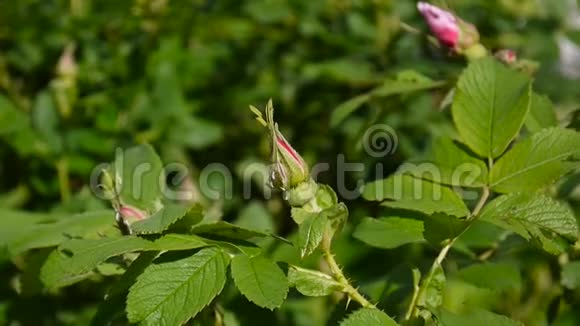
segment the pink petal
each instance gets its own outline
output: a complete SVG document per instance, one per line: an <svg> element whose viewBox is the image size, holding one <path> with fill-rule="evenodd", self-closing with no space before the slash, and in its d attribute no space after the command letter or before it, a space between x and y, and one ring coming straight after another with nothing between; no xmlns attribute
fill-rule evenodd
<svg viewBox="0 0 580 326"><path fill-rule="evenodd" d="M145 214L141 211L137 209L130 206L124 206L119 209L119 212L123 218L136 218L137 220L141 220L145 218Z"/></svg>
<svg viewBox="0 0 580 326"><path fill-rule="evenodd" d="M456 17L452 14L435 6L420 1L417 6L418 9L424 17L432 32L440 42L449 47L455 47L459 41L460 31Z"/></svg>

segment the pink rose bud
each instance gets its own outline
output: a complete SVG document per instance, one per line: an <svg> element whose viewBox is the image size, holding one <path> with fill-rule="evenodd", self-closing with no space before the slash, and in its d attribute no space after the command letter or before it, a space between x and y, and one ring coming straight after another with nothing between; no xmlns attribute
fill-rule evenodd
<svg viewBox="0 0 580 326"><path fill-rule="evenodd" d="M136 221L142 220L146 218L146 213L134 207L127 205L119 207L119 213L122 218L125 222L130 224Z"/></svg>
<svg viewBox="0 0 580 326"><path fill-rule="evenodd" d="M416 6L425 19L435 37L444 45L451 48L455 48L458 45L460 37L460 30L457 19L453 14L430 4L422 2L419 2Z"/></svg>
<svg viewBox="0 0 580 326"><path fill-rule="evenodd" d="M310 180L309 167L298 153L289 143L279 130L278 125L274 120L273 115L273 107L272 100L269 101L266 108L266 119L263 118L262 113L256 108L250 105L250 109L256 114L256 119L263 125L269 129L272 147L271 156L271 162L270 179L272 186L280 189L286 191Z"/></svg>
<svg viewBox="0 0 580 326"><path fill-rule="evenodd" d="M271 135L272 149L272 156L271 161L272 165L271 174L271 181L274 186L284 190L295 187L300 184L309 180L310 176L308 167L304 160L288 142L279 130L277 124L273 119L273 106L270 99L266 109L266 116Z"/></svg>
<svg viewBox="0 0 580 326"><path fill-rule="evenodd" d="M250 106L250 110L256 115L256 120L269 130L271 138L272 150L270 177L271 185L285 192L285 198L290 205L294 207L302 207L315 198L318 189L318 185L310 176L308 165L298 153L288 142L279 130L278 126L273 117L273 106L271 98L266 106L266 120L257 108Z"/></svg>
<svg viewBox="0 0 580 326"><path fill-rule="evenodd" d="M453 14L440 8L424 2L419 2L417 6L418 9L425 19L435 37L444 45L454 50L459 53L463 53L479 43L479 34L475 26L462 20Z"/></svg>
<svg viewBox="0 0 580 326"><path fill-rule="evenodd" d="M510 65L514 64L517 60L517 55L515 51L508 49L503 49L505 50L500 50L495 53L494 55L498 60L507 64Z"/></svg>
<svg viewBox="0 0 580 326"><path fill-rule="evenodd" d="M74 56L75 48L74 44L68 44L65 48L58 62L57 67L57 74L61 76L72 77L77 76L77 65Z"/></svg>

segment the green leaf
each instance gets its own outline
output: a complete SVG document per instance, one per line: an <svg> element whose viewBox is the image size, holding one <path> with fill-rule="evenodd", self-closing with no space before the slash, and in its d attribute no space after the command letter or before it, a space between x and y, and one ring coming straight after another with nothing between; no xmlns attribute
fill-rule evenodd
<svg viewBox="0 0 580 326"><path fill-rule="evenodd" d="M324 214L320 213L312 213L309 217L304 220L299 226L298 247L301 253L301 258L309 255L317 249L321 241L322 241L328 220Z"/></svg>
<svg viewBox="0 0 580 326"><path fill-rule="evenodd" d="M433 271L428 274L423 281L421 286L424 290L419 294L418 301L418 306L426 308L432 311L440 306L443 302L443 296L445 288L446 279L445 274L442 267L439 264L435 266Z"/></svg>
<svg viewBox="0 0 580 326"><path fill-rule="evenodd" d="M424 241L423 234L424 229L423 225L423 221L408 218L392 217L376 219L366 216L356 228L353 234L355 238L371 246L386 249L391 249L409 243Z"/></svg>
<svg viewBox="0 0 580 326"><path fill-rule="evenodd" d="M389 200L384 202L383 205L395 208L399 208L418 211L429 215L438 212L444 213L460 217L468 215L469 211L460 197L454 191L447 187L407 175L401 174L396 174L386 179L374 181L365 185L362 195L366 200L378 201Z"/></svg>
<svg viewBox="0 0 580 326"><path fill-rule="evenodd" d="M66 286L74 283L82 279L88 273L99 264L112 257L131 252L138 251L153 251L162 250L166 251L175 250L184 250L202 247L208 245L200 238L193 235L170 234L156 240L152 241L133 236L129 236L114 238L90 239L74 239L64 243L58 248L52 252L41 270L41 279L48 288L56 288Z"/></svg>
<svg viewBox="0 0 580 326"><path fill-rule="evenodd" d="M461 235L456 243L471 248L491 248L497 245L505 235L511 233L493 224L478 219L472 222L467 230Z"/></svg>
<svg viewBox="0 0 580 326"><path fill-rule="evenodd" d="M164 188L165 177L161 160L151 145L146 144L142 144L118 153L113 166L114 176L116 191L122 204L133 206L146 211L150 214L154 213L162 206L161 200Z"/></svg>
<svg viewBox="0 0 580 326"><path fill-rule="evenodd" d="M340 231L346 222L347 221L349 212L347 207L344 203L340 202L329 208L321 212L321 215L325 216L328 221L330 222L330 226L332 231L332 235L333 235Z"/></svg>
<svg viewBox="0 0 580 326"><path fill-rule="evenodd" d="M109 155L114 152L116 144L114 140L106 138L96 130L83 128L76 129L72 129L67 131L65 135L66 143L68 147L67 150L71 152L82 152L98 154L105 156ZM136 175L137 178L141 176Z"/></svg>
<svg viewBox="0 0 580 326"><path fill-rule="evenodd" d="M441 309L436 315L437 315L438 324L444 326L462 326L466 325L475 326L487 326L491 325L498 326L523 326L523 324L505 316L496 314L482 309L474 309L463 315L458 315Z"/></svg>
<svg viewBox="0 0 580 326"><path fill-rule="evenodd" d="M377 96L388 96L396 94L403 94L421 90L425 90L442 86L447 82L443 81L435 81L413 70L405 70L397 73L394 79L387 80L380 86L373 91L373 94Z"/></svg>
<svg viewBox="0 0 580 326"><path fill-rule="evenodd" d="M318 190L315 195L318 207L324 210L334 207L338 203L338 199L336 194L334 190L330 186L323 184L319 184Z"/></svg>
<svg viewBox="0 0 580 326"><path fill-rule="evenodd" d="M276 228L273 218L271 214L265 206L261 203L257 201L252 201L241 210L235 224L241 227L248 229L266 233L273 232Z"/></svg>
<svg viewBox="0 0 580 326"><path fill-rule="evenodd" d="M495 158L503 153L511 141L518 134L530 106L531 90L531 84L528 77L509 69L492 58L486 58L472 62L462 74L458 82L452 107L453 120L464 142L476 153L482 157L489 158Z"/></svg>
<svg viewBox="0 0 580 326"><path fill-rule="evenodd" d="M4 95L0 95L0 135L5 135L18 132L20 129L24 129L29 128L29 124L30 122L27 114L22 111L18 110L14 104L6 97Z"/></svg>
<svg viewBox="0 0 580 326"><path fill-rule="evenodd" d="M425 218L423 235L426 240L435 245L440 245L443 241L454 238L463 232L468 223L455 217L439 213L433 215L432 215Z"/></svg>
<svg viewBox="0 0 580 326"><path fill-rule="evenodd" d="M549 128L541 131L518 143L493 165L490 176L491 186L494 191L505 193L523 191L532 191L551 183L568 171L572 166L564 164L563 160L573 155L580 153L580 133L569 129Z"/></svg>
<svg viewBox="0 0 580 326"><path fill-rule="evenodd" d="M31 116L30 116L32 125L49 149L51 153L60 153L63 146L63 140L59 131L59 122L60 116L49 91L42 91L35 98Z"/></svg>
<svg viewBox="0 0 580 326"><path fill-rule="evenodd" d="M178 204L168 204L150 216L145 219L132 223L130 227L135 234L145 234L160 233L168 229L169 227L187 214L194 214L200 217L203 215L203 209L198 205L191 208Z"/></svg>
<svg viewBox="0 0 580 326"><path fill-rule="evenodd" d="M336 107L331 116L330 121L331 127L336 127L347 117L371 99L385 97L400 94L404 94L418 91L431 89L443 86L447 82L443 81L434 81L414 71L402 71L394 78L385 80L382 85L377 87L365 94L354 97Z"/></svg>
<svg viewBox="0 0 580 326"><path fill-rule="evenodd" d="M262 254L262 248L258 245L251 242L241 240L241 241L234 239L230 239L226 241L215 240L209 239L204 239L210 244L215 245L221 248L224 252L230 256L237 255L241 253L250 257L254 257Z"/></svg>
<svg viewBox="0 0 580 326"><path fill-rule="evenodd" d="M224 132L223 127L218 123L208 120L193 116L188 115L180 119L181 122L169 129L169 133L168 137L170 142L177 144L183 145L196 150L203 149L217 143L222 140Z"/></svg>
<svg viewBox="0 0 580 326"><path fill-rule="evenodd" d="M386 314L379 309L371 308L361 308L348 316L347 318L340 323L340 326L362 326L360 325L369 326L394 326L399 325Z"/></svg>
<svg viewBox="0 0 580 326"><path fill-rule="evenodd" d="M45 287L41 279L40 273L42 267L53 250L50 248L44 248L42 249L34 250L27 253L24 260L25 264L20 267L20 272L18 278L18 293L21 297L28 298L40 295L42 295Z"/></svg>
<svg viewBox="0 0 580 326"><path fill-rule="evenodd" d="M474 264L459 271L455 276L464 281L482 288L486 288L492 290L520 289L522 282L520 272L517 266L513 263L509 263L490 263Z"/></svg>
<svg viewBox="0 0 580 326"><path fill-rule="evenodd" d="M229 238L229 239L244 240L249 240L253 238L258 238L268 236L268 234L259 231L247 229L240 227L224 221L219 221L219 222L195 226L192 230L193 233L198 234Z"/></svg>
<svg viewBox="0 0 580 326"><path fill-rule="evenodd" d="M190 249L199 248L207 245L206 240L195 235L183 234L166 234L161 237L157 238L153 241L149 241L149 246L143 250L151 250L168 251L179 250L186 250Z"/></svg>
<svg viewBox="0 0 580 326"><path fill-rule="evenodd" d="M8 244L18 240L23 235L45 225L58 222L67 216L60 216L62 215L35 213L9 209L0 209L0 249L2 249L1 254L7 255Z"/></svg>
<svg viewBox="0 0 580 326"><path fill-rule="evenodd" d="M226 279L226 269L230 258L217 248L206 248L188 257L175 260L164 259L167 255L162 256L149 266L145 270L137 279L136 283L130 288L127 300L127 316L129 321L133 323L140 322L147 325L180 325L196 315L200 310L211 302L223 289Z"/></svg>
<svg viewBox="0 0 580 326"><path fill-rule="evenodd" d="M561 284L569 289L576 289L580 284L580 261L575 261L567 264L562 267L561 276Z"/></svg>
<svg viewBox="0 0 580 326"><path fill-rule="evenodd" d="M370 94L364 94L352 98L342 103L334 109L331 115L330 120L330 126L335 127L339 125L342 121L368 101L372 98Z"/></svg>
<svg viewBox="0 0 580 326"><path fill-rule="evenodd" d="M354 84L366 84L373 83L379 78L375 74L373 67L369 62L344 58L314 63L304 63L302 73L305 78L310 79L314 79L323 78L341 83Z"/></svg>
<svg viewBox="0 0 580 326"><path fill-rule="evenodd" d="M308 203L301 207L292 207L291 215L296 224L300 224L313 215L323 214L327 216L328 219L333 220L334 226L338 227L341 221L345 221L348 214L348 209L342 203L338 203L338 199L336 194L330 186L322 184L320 184L315 195L316 201L315 200L316 207L314 207L309 203ZM321 210L323 212L313 212Z"/></svg>
<svg viewBox="0 0 580 326"><path fill-rule="evenodd" d="M448 185L471 187L482 187L487 183L488 173L486 164L481 160L469 154L466 150L462 148L450 138L446 137L439 137L433 141L431 148L425 159L421 160L417 163L405 163L398 169L398 173L404 173L412 175L417 178L421 178Z"/></svg>
<svg viewBox="0 0 580 326"><path fill-rule="evenodd" d="M6 143L10 144L13 149L20 155L29 155L36 152L44 152L48 150L45 145L32 127L29 115L23 111L18 109L9 99L2 95L0 95L0 135Z"/></svg>
<svg viewBox="0 0 580 326"><path fill-rule="evenodd" d="M238 255L233 258L231 266L232 276L236 285L242 294L249 300L261 307L272 309L279 307L285 300L288 290L288 282L282 270L272 261L262 256L257 256L251 258L245 255Z"/></svg>
<svg viewBox="0 0 580 326"><path fill-rule="evenodd" d="M41 270L41 279L47 288L56 288L70 285L84 279L91 271L95 266L109 258L146 247L148 242L143 239L135 237L121 237L119 238L113 238L78 240L74 239L67 242L52 252Z"/></svg>
<svg viewBox="0 0 580 326"><path fill-rule="evenodd" d="M309 211L302 207L292 207L291 210L291 216L295 223L299 225L301 224L313 214Z"/></svg>
<svg viewBox="0 0 580 326"><path fill-rule="evenodd" d="M25 229L23 232L18 232L18 236L12 237L10 241L6 244L8 252L13 256L21 253L30 249L48 247L54 246L72 238L96 237L103 234L112 233L119 233L115 228L114 218L115 214L112 210L101 210L74 215L60 220L54 223L40 223Z"/></svg>
<svg viewBox="0 0 580 326"><path fill-rule="evenodd" d="M552 103L548 97L534 93L532 96L532 101L529 112L526 118L525 123L527 129L532 133L537 132L544 128L552 127L556 127L558 125L558 121Z"/></svg>
<svg viewBox="0 0 580 326"><path fill-rule="evenodd" d="M91 326L108 326L116 323L112 322L118 319L125 320L125 313L126 299L130 286L134 284L137 278L145 269L157 256L160 252L154 251L142 253L134 260L122 276L108 289L104 299L99 305L95 314L91 321Z"/></svg>
<svg viewBox="0 0 580 326"><path fill-rule="evenodd" d="M326 296L343 289L342 285L329 275L318 271L301 268L297 266L290 265L288 272L288 280L291 286L294 286L302 294L306 296Z"/></svg>
<svg viewBox="0 0 580 326"><path fill-rule="evenodd" d="M556 234L572 240L577 238L578 229L576 220L569 208L549 197L543 194L525 193L512 193L514 194L504 195L497 198L488 204L483 210L480 217L481 220L489 222L516 233L528 240L533 239L541 244L546 251L556 254L562 252L563 249L557 239Z"/></svg>

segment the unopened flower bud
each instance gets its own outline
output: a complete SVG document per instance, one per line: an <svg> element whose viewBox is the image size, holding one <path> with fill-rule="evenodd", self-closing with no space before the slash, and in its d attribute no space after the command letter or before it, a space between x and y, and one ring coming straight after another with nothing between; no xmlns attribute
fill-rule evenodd
<svg viewBox="0 0 580 326"><path fill-rule="evenodd" d="M145 219L147 217L145 213L145 212L142 211L134 207L127 205L125 205L120 207L118 212L122 218L125 222L126 223L130 225L134 222Z"/></svg>
<svg viewBox="0 0 580 326"><path fill-rule="evenodd" d="M254 107L249 107L256 115L258 121L269 129L272 147L271 154L271 159L270 180L273 187L286 191L298 187L298 186L311 180L309 173L309 167L303 159L293 147L289 143L279 130L277 123L274 122L273 113L273 105L271 99L266 106L266 119L264 119L260 111Z"/></svg>
<svg viewBox="0 0 580 326"><path fill-rule="evenodd" d="M460 31L456 17L452 14L435 6L420 1L416 6L425 19L435 37L444 45L451 48L455 48L459 42Z"/></svg>
<svg viewBox="0 0 580 326"><path fill-rule="evenodd" d="M274 122L273 115L273 105L271 99L266 106L266 120L264 121L270 132L272 148L271 155L271 184L275 187L285 191L291 188L293 188L310 179L309 168L303 159L293 147L288 142L279 130L277 123Z"/></svg>
<svg viewBox="0 0 580 326"><path fill-rule="evenodd" d="M515 51L508 49L504 49L496 52L494 55L498 60L508 65L510 65L514 64L517 60L517 55Z"/></svg>
<svg viewBox="0 0 580 326"><path fill-rule="evenodd" d="M75 78L77 74L78 68L74 57L75 47L73 44L68 44L65 48L58 62L56 70L59 76L66 77Z"/></svg>
<svg viewBox="0 0 580 326"><path fill-rule="evenodd" d="M475 26L462 20L453 14L440 8L424 2L420 2L416 5L419 11L425 19L432 33L439 41L443 45L450 48L459 53L461 53L465 50L479 43L479 34Z"/></svg>

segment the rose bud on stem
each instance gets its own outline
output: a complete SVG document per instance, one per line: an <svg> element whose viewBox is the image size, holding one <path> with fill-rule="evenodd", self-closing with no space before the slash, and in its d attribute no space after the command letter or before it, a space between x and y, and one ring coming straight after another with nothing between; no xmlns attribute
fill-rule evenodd
<svg viewBox="0 0 580 326"><path fill-rule="evenodd" d="M516 63L517 59L517 55L515 51L513 50L508 49L504 49L497 51L494 55L499 61L511 66L512 64Z"/></svg>
<svg viewBox="0 0 580 326"><path fill-rule="evenodd" d="M315 196L318 186L310 176L308 165L298 153L288 142L279 130L278 125L273 118L273 106L271 98L266 106L266 119L264 119L261 113L257 108L250 106L250 108L256 115L256 119L269 130L272 149L271 150L270 183L273 187L284 191L287 199L291 206L302 206L309 202Z"/></svg>
<svg viewBox="0 0 580 326"><path fill-rule="evenodd" d="M109 170L104 169L102 173L99 186L104 196L110 200L112 206L115 211L115 219L122 234L127 235L132 234L131 225L133 223L144 219L148 217L146 212L130 205L122 203L117 190L114 179Z"/></svg>
<svg viewBox="0 0 580 326"><path fill-rule="evenodd" d="M265 118L257 108L250 106L250 110L255 114L256 120L268 129L272 146L270 180L273 187L284 191L286 200L292 208L292 217L298 225L299 240L296 246L300 249L302 257L306 257L318 248L322 252L322 256L335 281L339 283L341 288L339 292L343 293L348 296L348 300L354 300L364 307L371 308L377 308L366 299L347 279L335 259L331 251L332 240L335 233L340 231L348 216L348 210L345 204L339 202L335 192L329 186L316 183L310 176L308 166L300 155L288 142L279 130L277 124L274 120L272 100L268 101L266 108ZM323 236L304 238L301 234L310 233L314 227L317 233Z"/></svg>
<svg viewBox="0 0 580 326"><path fill-rule="evenodd" d="M463 55L471 60L483 57L487 55L487 50L479 42L479 34L475 26L469 23L464 21L452 13L424 2L420 2L416 5L419 11L425 19L431 31L440 43L450 49L455 53Z"/></svg>
<svg viewBox="0 0 580 326"><path fill-rule="evenodd" d="M517 58L517 53L513 50L507 49L503 49L498 51L494 54L495 58L515 70L520 71L532 77L537 71L539 67L539 63L531 60Z"/></svg>

